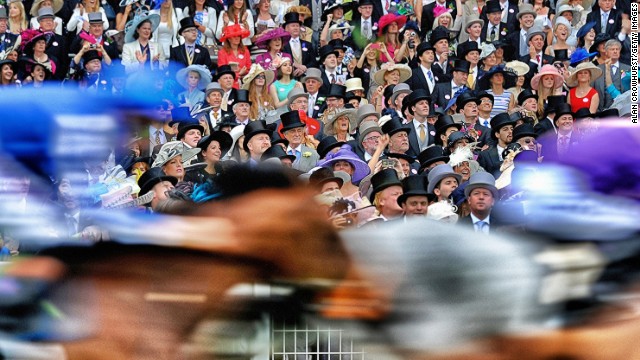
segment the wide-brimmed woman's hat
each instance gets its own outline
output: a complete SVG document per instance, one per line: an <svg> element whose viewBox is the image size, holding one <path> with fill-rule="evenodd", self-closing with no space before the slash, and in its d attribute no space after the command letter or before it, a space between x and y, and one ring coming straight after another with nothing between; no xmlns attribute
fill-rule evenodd
<svg viewBox="0 0 640 360"><path fill-rule="evenodd" d="M270 30L258 37L255 43L256 46L266 47L269 41L274 39L281 38L284 43L288 41L291 37L290 33L281 28L277 28Z"/></svg>
<svg viewBox="0 0 640 360"><path fill-rule="evenodd" d="M189 148L184 145L181 141L171 141L173 142L168 142L163 145L157 155L152 165L152 168L161 167L168 163L171 160L180 155L182 156L182 163L183 165L187 163L202 151L200 148Z"/></svg>
<svg viewBox="0 0 640 360"><path fill-rule="evenodd" d="M512 70L501 64L493 67L487 72L486 72L478 82L478 89L485 90L491 88L491 84L490 81L493 76L497 74L502 74L504 78L504 82L503 87L507 89L514 86L517 79L517 74Z"/></svg>
<svg viewBox="0 0 640 360"><path fill-rule="evenodd" d="M243 77L242 89L248 90L252 81L260 74L264 74L266 78L265 86L269 86L273 82L275 77L273 72L269 70L265 70L261 65L253 63L251 66L249 73Z"/></svg>
<svg viewBox="0 0 640 360"><path fill-rule="evenodd" d="M331 36L333 32L333 31L338 30L342 31L344 36L348 37L351 32L355 29L355 26L350 25L348 21L343 21L343 22L332 24L328 30L327 37L327 41L331 40Z"/></svg>
<svg viewBox="0 0 640 360"><path fill-rule="evenodd" d="M556 27L559 23L560 19L564 19L569 26L570 31L573 26L577 25L581 19L581 10L573 6L567 4L563 4L556 7L556 15L557 15L554 19L554 32ZM569 11L571 12L573 16L571 23L569 25L569 21L566 18L562 16L563 13Z"/></svg>
<svg viewBox="0 0 640 360"><path fill-rule="evenodd" d="M24 70L29 75L33 70L35 66L41 66L45 71L45 79L49 79L56 71L55 64L53 61L49 60L43 63L39 62L34 59L30 57L21 57L19 61L20 68Z"/></svg>
<svg viewBox="0 0 640 360"><path fill-rule="evenodd" d="M250 31L246 29L242 26L238 24L234 24L224 28L222 35L220 39L220 42L224 43L228 39L236 37L240 37L242 39L249 37L250 33Z"/></svg>
<svg viewBox="0 0 640 360"><path fill-rule="evenodd" d="M7 64L10 65L15 74L16 66L16 62L10 59L2 59L4 60L0 60L0 68L1 70L3 66Z"/></svg>
<svg viewBox="0 0 640 360"><path fill-rule="evenodd" d="M30 14L33 18L38 16L38 10L43 2L45 1L43 0L35 0L32 5L31 7ZM61 10L64 4L63 0L52 0L52 4L51 6L53 9L54 14Z"/></svg>
<svg viewBox="0 0 640 360"><path fill-rule="evenodd" d="M529 67L526 63L516 60L515 61L511 61L506 63L505 66L507 69L511 69L518 76L525 76L529 71Z"/></svg>
<svg viewBox="0 0 640 360"><path fill-rule="evenodd" d="M325 160L318 163L318 166L332 168L335 163L339 161L345 161L352 165L354 169L354 173L352 176L352 182L357 183L369 174L370 170L368 164L359 158L354 152L350 150L352 148L348 145L343 145L338 151L331 153L327 154Z"/></svg>
<svg viewBox="0 0 640 360"><path fill-rule="evenodd" d="M138 184L140 188L138 195L142 196L146 194L157 184L163 181L167 181L171 182L175 186L179 180L176 177L167 175L159 167L155 167L148 170L143 173L138 180Z"/></svg>
<svg viewBox="0 0 640 360"><path fill-rule="evenodd" d="M324 9L321 17L321 21L326 21L328 14L332 12L336 8L341 7L345 13L358 7L358 1L354 1L332 0L328 0L328 4L324 5Z"/></svg>
<svg viewBox="0 0 640 360"><path fill-rule="evenodd" d="M140 16L133 19L130 26L126 29L125 34L125 43L127 43L135 41L134 35L139 26L145 21L149 21L151 24L151 32L153 33L157 28L161 20L160 15L156 14L151 14L144 16Z"/></svg>
<svg viewBox="0 0 640 360"><path fill-rule="evenodd" d="M350 131L354 130L357 126L357 110L353 108L348 108L344 107L346 108L341 108L337 109L333 115L329 117L327 122L324 128L324 133L329 136L336 135L334 130L333 125L338 118L345 116L349 119L349 129Z"/></svg>
<svg viewBox="0 0 640 360"><path fill-rule="evenodd" d="M581 27L578 31L576 35L576 38L580 39L588 34L590 30L595 28L597 24L595 21L590 21L592 22L588 22Z"/></svg>
<svg viewBox="0 0 640 360"><path fill-rule="evenodd" d="M543 76L548 75L554 75L554 88L558 88L563 85L564 79L555 66L547 64L543 66L539 73L534 76L531 81L531 88L537 91L538 90L540 81Z"/></svg>
<svg viewBox="0 0 640 360"><path fill-rule="evenodd" d="M597 52L589 53L586 49L582 48L577 48L573 53L570 58L570 66L575 66L580 63L587 60L591 61L591 59L597 55L599 54Z"/></svg>
<svg viewBox="0 0 640 360"><path fill-rule="evenodd" d="M300 5L298 6L294 6L290 7L287 11L287 13L295 13L306 16L305 17L305 19L313 15L307 6Z"/></svg>
<svg viewBox="0 0 640 360"><path fill-rule="evenodd" d="M233 140L231 136L228 132L222 131L213 131L210 135L202 137L196 146L205 152L209 145L212 141L216 141L219 143L221 150L221 157L225 155L229 150L233 144Z"/></svg>
<svg viewBox="0 0 640 360"><path fill-rule="evenodd" d="M481 47L480 61L481 60L483 60L492 54L495 53L496 49L496 48L493 44L489 43L483 43Z"/></svg>
<svg viewBox="0 0 640 360"><path fill-rule="evenodd" d="M405 16L393 14L394 13L388 13L380 18L378 24L379 22L379 25L378 36L382 36L383 33L386 27L388 27L391 23L396 22L398 26L398 30L399 29L403 26L404 26L407 20Z"/></svg>
<svg viewBox="0 0 640 360"><path fill-rule="evenodd" d="M187 79L189 72L195 72L199 74L200 78L198 85L198 89L204 89L210 84L212 80L210 71L203 65L194 64L189 66L178 71L176 75L176 79L179 84L185 88L188 88Z"/></svg>
<svg viewBox="0 0 640 360"><path fill-rule="evenodd" d="M50 32L44 32L38 29L28 29L21 32L20 37L21 37L20 50L22 52L29 56L33 55L33 48L35 44L38 40L44 40L48 44L50 39L53 37L54 33L49 31Z"/></svg>
<svg viewBox="0 0 640 360"><path fill-rule="evenodd" d="M595 65L591 62L585 62L579 64L571 74L566 82L569 87L573 87L578 86L577 75L580 71L587 70L590 72L591 77L590 81L593 82L603 74L602 70Z"/></svg>
<svg viewBox="0 0 640 360"><path fill-rule="evenodd" d="M394 64L377 71L374 75L374 80L377 84L381 85L385 84L384 77L386 73L396 70L400 71L400 78L399 83L403 83L410 78L412 74L412 70L408 65L402 64Z"/></svg>

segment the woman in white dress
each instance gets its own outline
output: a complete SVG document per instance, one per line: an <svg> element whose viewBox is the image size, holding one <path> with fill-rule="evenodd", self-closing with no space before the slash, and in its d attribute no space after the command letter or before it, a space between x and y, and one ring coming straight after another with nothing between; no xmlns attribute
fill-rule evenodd
<svg viewBox="0 0 640 360"><path fill-rule="evenodd" d="M192 17L197 26L198 34L196 39L196 43L203 46L210 45L214 45L216 41L214 36L217 22L217 14L215 9L210 6L206 6L206 0L194 0L189 2L189 5L183 9L183 17Z"/></svg>
<svg viewBox="0 0 640 360"><path fill-rule="evenodd" d="M156 8L150 11L150 14L158 14L160 17L160 22L157 29L153 32L153 37L162 48L164 54L170 54L171 47L179 46L178 30L179 26L179 18L183 18L174 7L172 0L161 0Z"/></svg>
<svg viewBox="0 0 640 360"><path fill-rule="evenodd" d="M109 23L106 14L100 4L99 0L81 0L83 1L77 4L69 21L67 24L67 31L79 33L82 30L89 31L89 23L88 14L91 13L100 12L102 16L103 28L106 31L109 27Z"/></svg>
<svg viewBox="0 0 640 360"><path fill-rule="evenodd" d="M250 31L250 35L242 40L245 46L250 47L253 45L251 39L255 34L255 27L253 17L251 10L246 8L246 4L244 0L227 0L227 11L223 11L219 16L216 32L216 38L220 39L223 33L223 29L231 25L236 24L236 20L245 29Z"/></svg>
<svg viewBox="0 0 640 360"><path fill-rule="evenodd" d="M42 7L52 7L54 14L61 10L63 4L63 0L36 0L33 4L30 11L31 19L28 26L32 29L39 29L40 27L39 23L37 20L38 10ZM55 27L54 32L57 34L62 35L62 27L63 21L60 17L56 16L54 19Z"/></svg>
<svg viewBox="0 0 640 360"><path fill-rule="evenodd" d="M137 18L127 32L125 36L125 43L123 47L122 58L122 63L125 67L126 73L129 74L145 69L158 69L164 67L165 56L162 50L155 41L152 40L152 34L157 28L160 21L160 16L156 14L150 14L150 15Z"/></svg>

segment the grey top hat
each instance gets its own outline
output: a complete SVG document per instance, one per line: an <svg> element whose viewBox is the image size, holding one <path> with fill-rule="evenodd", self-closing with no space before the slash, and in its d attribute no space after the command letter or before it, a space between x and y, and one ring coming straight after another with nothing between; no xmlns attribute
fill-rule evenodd
<svg viewBox="0 0 640 360"><path fill-rule="evenodd" d="M50 7L41 7L38 11L38 15L37 20L40 21L41 19L48 18L55 18L55 15L53 9Z"/></svg>
<svg viewBox="0 0 640 360"><path fill-rule="evenodd" d="M459 184L462 178L461 174L457 174L449 164L441 164L436 166L429 172L428 177L428 187L427 189L428 193L433 193L436 186L445 178L449 177L453 177L457 179Z"/></svg>
<svg viewBox="0 0 640 360"><path fill-rule="evenodd" d="M465 196L468 198L471 191L477 188L484 188L489 190L492 192L494 199L498 199L498 190L495 185L495 180L494 176L490 173L486 172L478 172L470 176L468 184L464 190Z"/></svg>
<svg viewBox="0 0 640 360"><path fill-rule="evenodd" d="M394 86L392 95L390 98L390 103L393 104L396 99L399 95L404 93L408 94L412 92L412 90L408 84L406 83L400 83Z"/></svg>
<svg viewBox="0 0 640 360"><path fill-rule="evenodd" d="M304 97L307 99L309 98L309 94L304 91L303 89L299 88L294 88L289 92L287 96L289 103L289 105L298 98L300 97Z"/></svg>
<svg viewBox="0 0 640 360"><path fill-rule="evenodd" d="M211 92L216 91L224 95L224 90L223 90L218 82L211 82L206 86L206 90L205 91L207 97Z"/></svg>
<svg viewBox="0 0 640 360"><path fill-rule="evenodd" d="M3 8L0 8L0 19L8 19L7 11L5 7L1 7Z"/></svg>
<svg viewBox="0 0 640 360"><path fill-rule="evenodd" d="M94 13L89 13L88 16L89 23L90 23L102 24L102 13L98 12L92 12Z"/></svg>
<svg viewBox="0 0 640 360"><path fill-rule="evenodd" d="M322 73L320 69L316 68L308 68L306 73L304 77L300 80L304 83L307 79L315 79L319 81L319 82L323 82L322 77Z"/></svg>
<svg viewBox="0 0 640 360"><path fill-rule="evenodd" d="M538 25L533 25L527 32L527 43L530 41L533 36L537 35L541 35L543 38L544 39L546 38L546 34L542 28Z"/></svg>
<svg viewBox="0 0 640 360"><path fill-rule="evenodd" d="M357 123L359 127L361 123L366 117L373 115L374 115L379 119L381 114L377 112L374 105L370 104L366 104L360 106L357 111Z"/></svg>
<svg viewBox="0 0 640 360"><path fill-rule="evenodd" d="M373 122L364 122L359 128L359 132L358 143L362 143L367 135L372 132L376 131L380 133L381 134L383 133L382 129L379 127L377 123Z"/></svg>
<svg viewBox="0 0 640 360"><path fill-rule="evenodd" d="M534 16L534 19L537 15L537 14L531 4L523 3L525 4L520 5L519 7L519 11L517 15L517 19L520 19L523 15L530 14Z"/></svg>

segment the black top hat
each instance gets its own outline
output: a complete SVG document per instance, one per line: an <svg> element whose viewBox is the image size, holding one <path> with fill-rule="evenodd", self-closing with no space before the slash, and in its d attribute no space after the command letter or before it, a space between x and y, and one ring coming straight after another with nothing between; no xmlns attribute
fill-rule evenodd
<svg viewBox="0 0 640 360"><path fill-rule="evenodd" d="M312 173L309 177L309 184L313 187L318 188L318 189L328 182L335 181L341 188L344 182L340 177L335 176L333 171L328 168L322 167Z"/></svg>
<svg viewBox="0 0 640 360"><path fill-rule="evenodd" d="M471 64L468 61L459 59L453 62L452 72L453 71L460 71L462 72L469 73Z"/></svg>
<svg viewBox="0 0 640 360"><path fill-rule="evenodd" d="M334 47L334 49L339 50L340 49L344 51L346 51L347 47L343 39L334 39L330 41L327 44Z"/></svg>
<svg viewBox="0 0 640 360"><path fill-rule="evenodd" d="M352 100L357 99L359 102L362 98L362 97L357 95L352 91L350 91L346 93L345 101L348 102Z"/></svg>
<svg viewBox="0 0 640 360"><path fill-rule="evenodd" d="M435 51L435 50L431 43L429 42L422 42L418 45L417 50L417 54L419 58L424 52L428 50Z"/></svg>
<svg viewBox="0 0 640 360"><path fill-rule="evenodd" d="M406 161L410 163L408 164L412 164L415 162L415 158L409 155L400 153L388 153L386 154L388 158L401 159L405 160Z"/></svg>
<svg viewBox="0 0 640 360"><path fill-rule="evenodd" d="M408 94L403 100L402 109L403 113L407 108L409 111L409 113L413 115L413 110L412 112L411 107L420 101L425 100L431 103L432 100L428 92L424 89L418 89Z"/></svg>
<svg viewBox="0 0 640 360"><path fill-rule="evenodd" d="M247 103L251 105L252 103L249 99L249 91L244 89L240 89L236 90L236 97L234 103L234 104L243 103Z"/></svg>
<svg viewBox="0 0 640 360"><path fill-rule="evenodd" d="M500 6L500 2L497 0L489 0L485 5L485 9L484 7L485 14L489 14L497 12L502 12L502 7Z"/></svg>
<svg viewBox="0 0 640 360"><path fill-rule="evenodd" d="M102 57L100 53L96 50L90 50L86 52L82 55L83 62L84 60L84 65L85 65L89 62L96 59L102 61Z"/></svg>
<svg viewBox="0 0 640 360"><path fill-rule="evenodd" d="M547 102L544 109L545 117L550 113L555 113L557 108L560 104L566 103L566 97L563 95L551 95L547 97Z"/></svg>
<svg viewBox="0 0 640 360"><path fill-rule="evenodd" d="M512 135L512 142L516 142L519 139L525 137L532 137L537 138L538 135L535 133L533 125L525 123L518 126L514 128Z"/></svg>
<svg viewBox="0 0 640 360"><path fill-rule="evenodd" d="M576 120L588 118L594 118L597 116L596 115L591 113L589 109L590 108L581 108L574 114Z"/></svg>
<svg viewBox="0 0 640 360"><path fill-rule="evenodd" d="M236 78L236 74L232 69L230 65L222 65L217 68L217 73L216 71L217 76L216 79L218 79L223 75L228 74L232 75L234 79Z"/></svg>
<svg viewBox="0 0 640 360"><path fill-rule="evenodd" d="M443 39L450 40L449 33L448 29L443 26L439 26L432 30L429 40L432 46L433 45L434 45L439 41Z"/></svg>
<svg viewBox="0 0 640 360"><path fill-rule="evenodd" d="M376 194L381 191L391 186L403 186L399 179L396 170L392 169L384 169L371 177L371 183L373 190L370 196L370 201L373 202Z"/></svg>
<svg viewBox="0 0 640 360"><path fill-rule="evenodd" d="M598 33L595 38L593 43L590 47L589 49L589 53L591 53L598 52L598 48L600 44L605 42L611 39L611 37L606 33Z"/></svg>
<svg viewBox="0 0 640 360"><path fill-rule="evenodd" d="M423 169L436 162L441 161L448 163L450 157L445 155L444 150L441 146L430 146L421 152L418 156L418 160L420 164L420 169Z"/></svg>
<svg viewBox="0 0 640 360"><path fill-rule="evenodd" d="M446 130L451 127L455 127L458 131L462 129L462 124L455 122L452 116L448 115L441 115L435 123L434 125L436 129L436 136L435 140L436 144L442 145L442 142L440 138L440 135L445 133Z"/></svg>
<svg viewBox="0 0 640 360"><path fill-rule="evenodd" d="M260 159L263 161L272 158L277 158L281 160L287 158L291 160L293 163L296 159L295 155L290 155L286 153L282 146L272 144L272 146L264 152Z"/></svg>
<svg viewBox="0 0 640 360"><path fill-rule="evenodd" d="M390 136L403 131L407 133L408 135L411 131L411 128L403 125L399 118L395 116L390 119L390 120L383 124L381 128L384 134L388 134Z"/></svg>
<svg viewBox="0 0 640 360"><path fill-rule="evenodd" d="M459 95L457 99L456 100L456 107L458 111L459 111L464 108L465 105L470 102L475 102L477 106L481 103L480 99L475 96L472 92L468 91L466 91Z"/></svg>
<svg viewBox="0 0 640 360"><path fill-rule="evenodd" d="M374 5L375 4L371 1L373 0L360 0L358 4L358 6L370 5Z"/></svg>
<svg viewBox="0 0 640 360"><path fill-rule="evenodd" d="M475 41L468 41L462 43L458 45L457 50L457 57L461 59L464 59L467 54L472 51L476 51L480 52L481 51L478 46L478 43Z"/></svg>
<svg viewBox="0 0 640 360"><path fill-rule="evenodd" d="M331 45L324 45L326 46L322 46L319 50L319 63L323 63L326 57L332 54L334 54L337 58L338 54L338 53L335 48Z"/></svg>
<svg viewBox="0 0 640 360"><path fill-rule="evenodd" d="M562 115L566 115L568 114L575 118L575 114L573 113L571 109L571 105L570 105L566 103L561 103L563 104L559 104L556 108L554 122L555 123L557 119L559 119Z"/></svg>
<svg viewBox="0 0 640 360"><path fill-rule="evenodd" d="M406 201L409 196L426 196L429 202L434 201L436 197L434 194L429 194L427 191L427 187L428 179L424 176L414 175L406 178L402 180L403 194L398 197L397 201L399 206Z"/></svg>
<svg viewBox="0 0 640 360"><path fill-rule="evenodd" d="M532 90L528 89L523 89L520 94L519 94L517 99L518 101L518 105L522 106L522 105L527 99L532 98L537 99L537 96Z"/></svg>
<svg viewBox="0 0 640 360"><path fill-rule="evenodd" d="M198 121L194 119L191 119L187 121L180 121L178 125L178 130L177 139L181 141L184 137L187 131L194 129L199 130L201 135L204 133L204 126L200 125Z"/></svg>
<svg viewBox="0 0 640 360"><path fill-rule="evenodd" d="M293 23L297 23L301 25L302 25L302 22L300 20L300 16L298 13L294 12L290 12L286 14L285 14L283 19L284 19L283 25L281 26L286 27L287 24Z"/></svg>
<svg viewBox="0 0 640 360"><path fill-rule="evenodd" d="M224 156L229 150L233 144L233 140L230 134L224 131L214 131L209 135L204 137L198 142L197 147L203 150L203 153L208 148L209 144L213 141L217 141L220 145L222 156Z"/></svg>
<svg viewBox="0 0 640 360"><path fill-rule="evenodd" d="M245 137L243 143L243 147L245 151L249 151L248 146L247 146L250 139L254 136L260 134L266 134L272 136L273 131L267 127L266 123L262 120L258 120L254 121L250 121L245 127L243 133Z"/></svg>
<svg viewBox="0 0 640 360"><path fill-rule="evenodd" d="M189 28L197 28L197 25L196 25L193 17L186 17L181 20L180 21L180 27L177 34L182 35L183 31Z"/></svg>
<svg viewBox="0 0 640 360"><path fill-rule="evenodd" d="M477 88L483 90L491 88L491 79L494 75L498 74L502 74L504 79L503 88L507 89L508 88L515 86L517 78L517 74L512 70L503 65L495 65L488 71L479 79L477 84Z"/></svg>
<svg viewBox="0 0 640 360"><path fill-rule="evenodd" d="M143 173L138 180L138 184L140 187L139 196L145 195L147 193L157 184L163 181L169 181L175 186L179 180L175 177L166 175L166 173L159 167L154 167L156 168L151 168Z"/></svg>
<svg viewBox="0 0 640 360"><path fill-rule="evenodd" d="M329 93L326 96L327 99L331 97L334 97L344 99L346 98L346 87L342 85L336 84L331 84Z"/></svg>
<svg viewBox="0 0 640 360"><path fill-rule="evenodd" d="M489 98L493 104L495 99L493 94L489 93L486 91L481 91L477 93L476 97L480 100L484 98Z"/></svg>
<svg viewBox="0 0 640 360"><path fill-rule="evenodd" d="M300 116L298 110L293 110L295 111L291 111L281 114L280 117L283 126L281 131L284 132L292 129L307 126L300 120Z"/></svg>
<svg viewBox="0 0 640 360"><path fill-rule="evenodd" d="M615 108L611 108L602 111L596 114L598 118L618 117L619 117L619 110Z"/></svg>
<svg viewBox="0 0 640 360"><path fill-rule="evenodd" d="M340 147L345 144L347 143L345 142L335 140L337 139L333 136L327 136L322 139L318 145L316 150L320 156L320 158L325 158L328 152L333 149L336 148Z"/></svg>
<svg viewBox="0 0 640 360"><path fill-rule="evenodd" d="M503 112L496 115L492 118L490 122L491 126L491 137L496 140L495 132L499 132L502 127L509 125L515 125L516 122L511 117L507 112Z"/></svg>
<svg viewBox="0 0 640 360"><path fill-rule="evenodd" d="M568 49L559 49L554 51L555 57L554 56L554 61L570 61L570 57L568 55Z"/></svg>

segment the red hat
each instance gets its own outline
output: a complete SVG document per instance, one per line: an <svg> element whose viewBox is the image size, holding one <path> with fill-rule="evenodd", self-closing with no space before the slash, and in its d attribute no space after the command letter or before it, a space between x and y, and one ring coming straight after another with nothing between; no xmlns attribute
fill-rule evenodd
<svg viewBox="0 0 640 360"><path fill-rule="evenodd" d="M225 28L220 40L220 41L224 43L224 41L230 38L237 37L245 38L249 37L250 33L251 32L238 24L235 24L228 26Z"/></svg>
<svg viewBox="0 0 640 360"><path fill-rule="evenodd" d="M394 22L396 22L398 26L398 28L401 28L405 24L407 20L405 16L393 14L394 13L388 13L380 18L379 22L379 26L378 35L382 37L383 31L388 25L389 25Z"/></svg>

